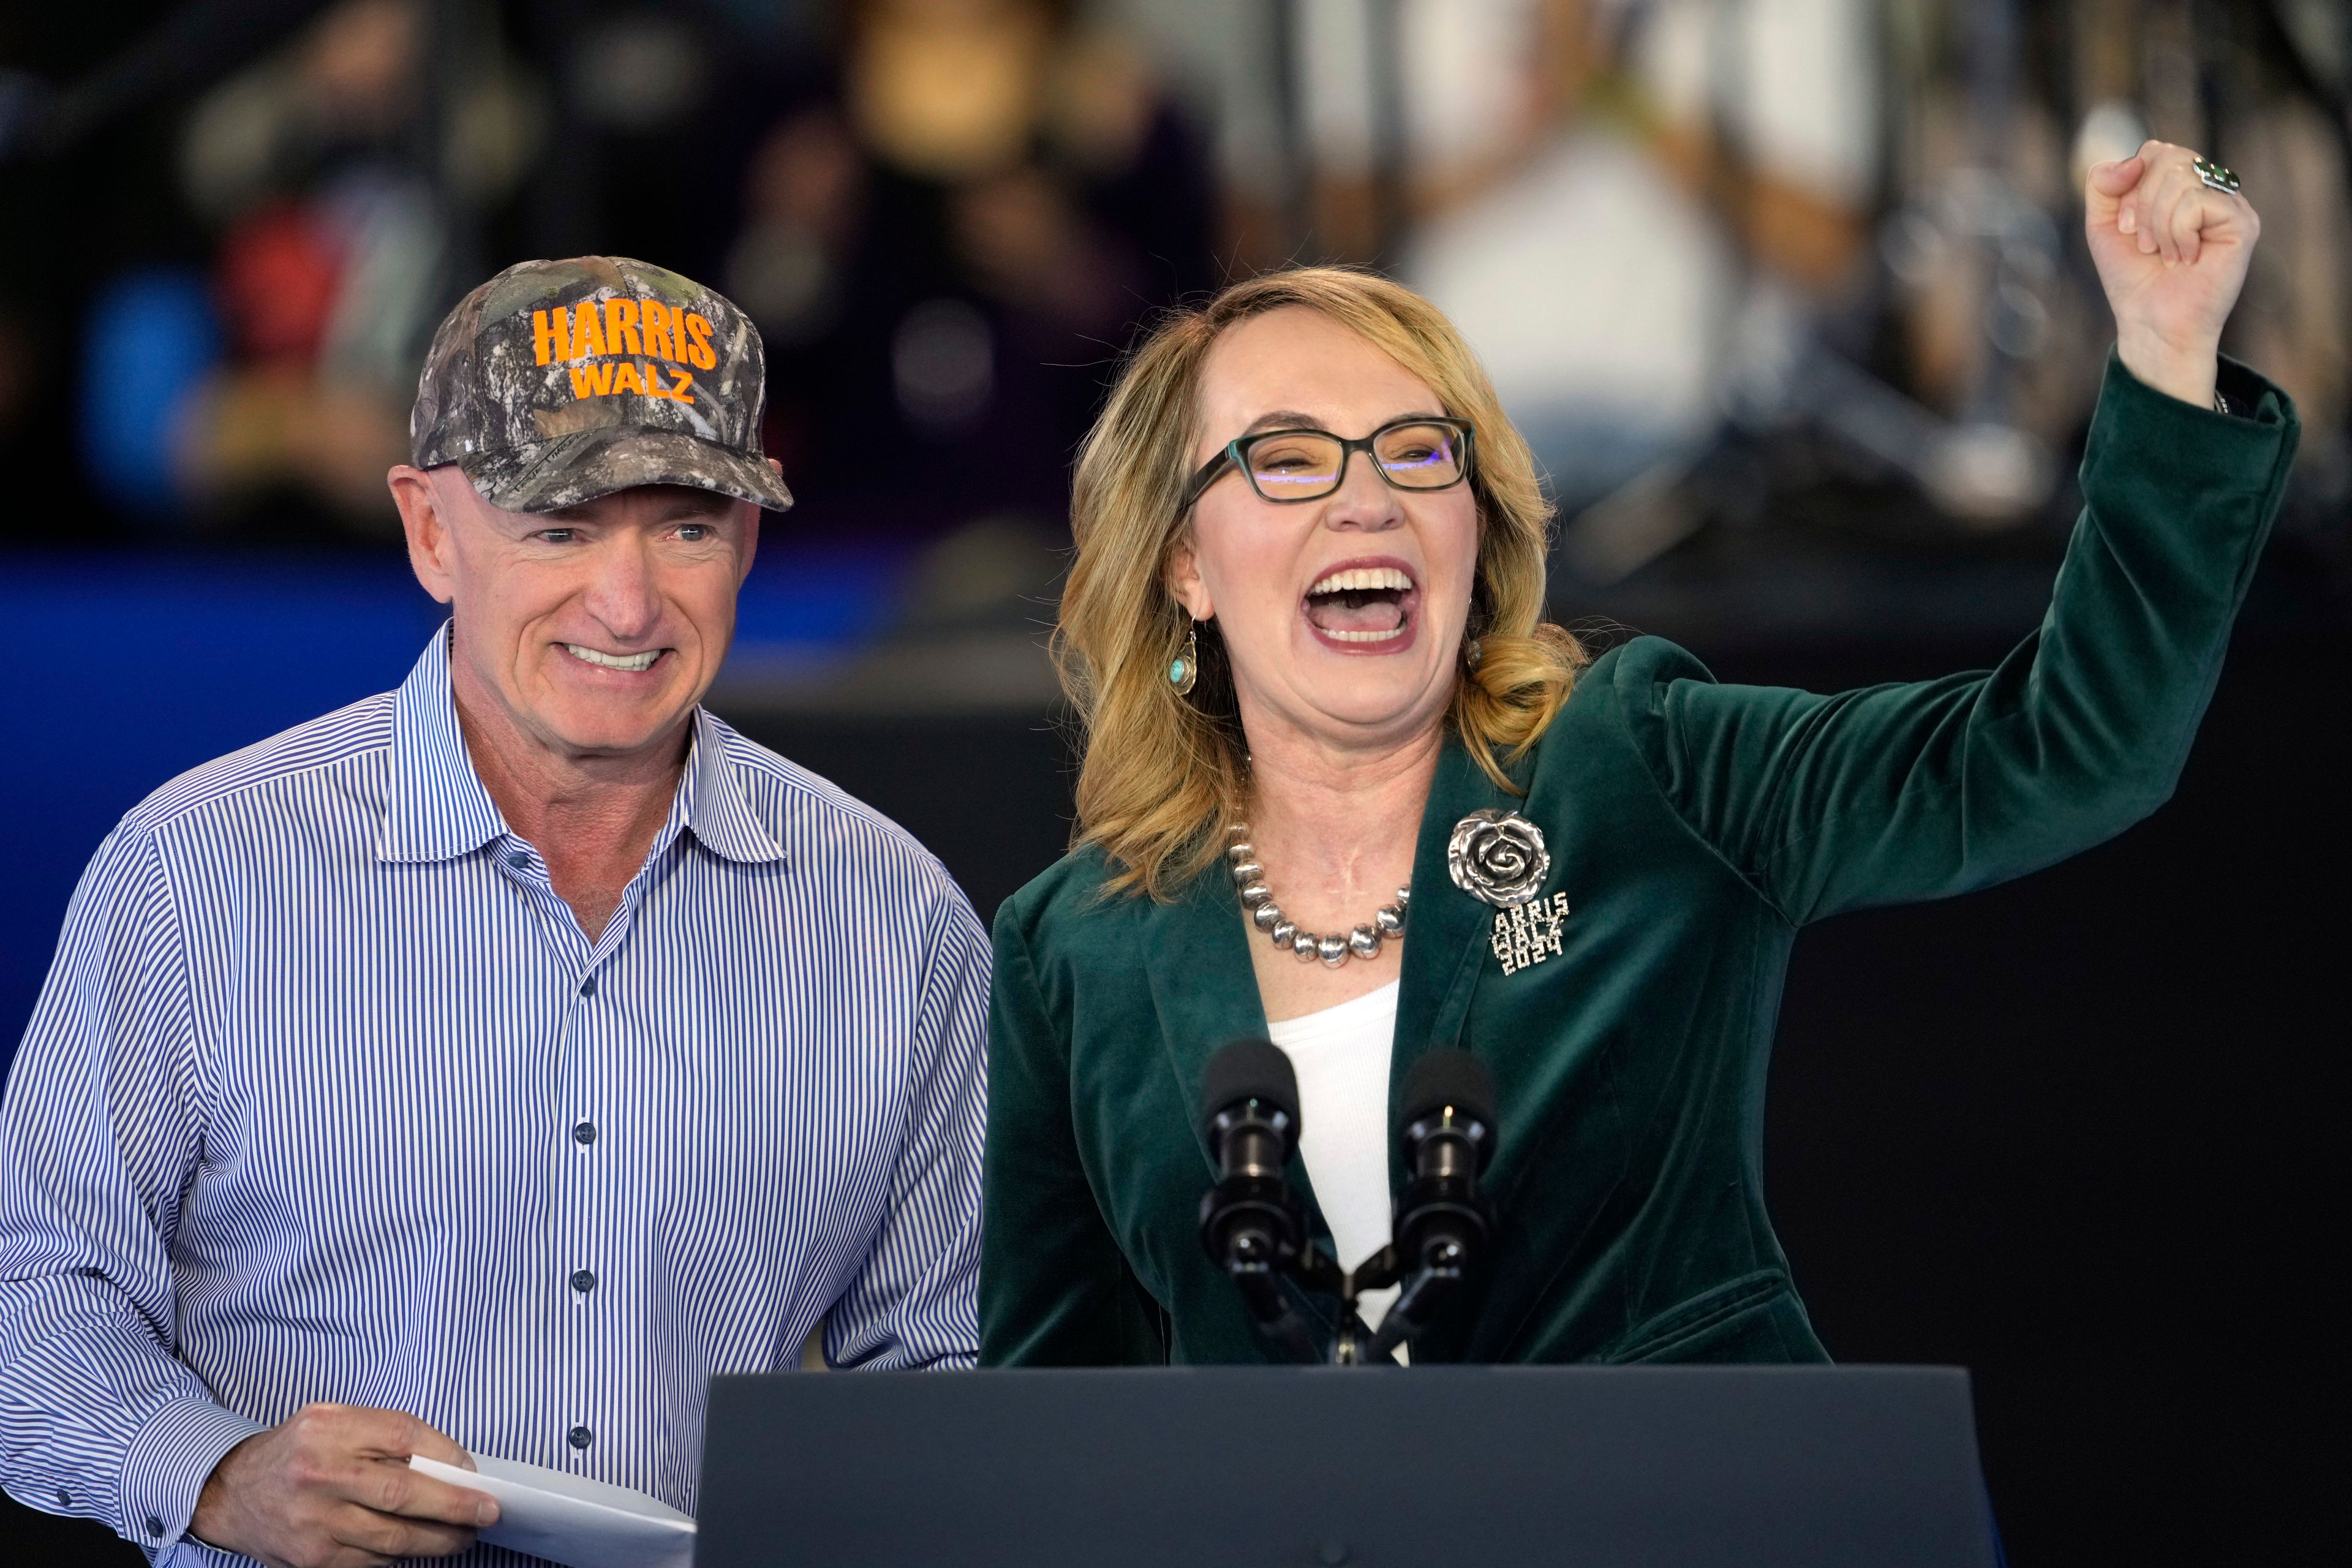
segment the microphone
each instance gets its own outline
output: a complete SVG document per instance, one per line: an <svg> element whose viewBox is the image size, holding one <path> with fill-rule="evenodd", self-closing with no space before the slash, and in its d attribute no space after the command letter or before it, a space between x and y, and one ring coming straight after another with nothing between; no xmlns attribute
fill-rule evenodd
<svg viewBox="0 0 2352 1568"><path fill-rule="evenodd" d="M1212 1261L1236 1282L1259 1328L1295 1352L1304 1343L1308 1361L1316 1356L1279 1286L1280 1276L1298 1265L1304 1244L1304 1205L1283 1174L1297 1148L1300 1121L1296 1072L1287 1056L1267 1041L1244 1039L1223 1046L1210 1060L1203 1078L1202 1134L1220 1173L1200 1205L1201 1243Z"/></svg>
<svg viewBox="0 0 2352 1568"><path fill-rule="evenodd" d="M1383 1357L1394 1345L1428 1325L1444 1297L1460 1284L1483 1254L1494 1228L1491 1206L1478 1187L1478 1179L1494 1154L1496 1120L1493 1078L1484 1064L1465 1051L1444 1051L1423 1056L1409 1070L1402 1097L1402 1154L1411 1176L1396 1202L1392 1241L1399 1268L1411 1276L1397 1301L1391 1306L1369 1353Z"/></svg>
<svg viewBox="0 0 2352 1568"><path fill-rule="evenodd" d="M1241 1039L1220 1049L1206 1066L1202 1096L1202 1134L1220 1175L1202 1202L1200 1225L1202 1243L1212 1259L1227 1270L1282 1268L1297 1256L1303 1235L1303 1207L1283 1174L1297 1146L1299 1121L1296 1071L1286 1054L1266 1041Z"/></svg>

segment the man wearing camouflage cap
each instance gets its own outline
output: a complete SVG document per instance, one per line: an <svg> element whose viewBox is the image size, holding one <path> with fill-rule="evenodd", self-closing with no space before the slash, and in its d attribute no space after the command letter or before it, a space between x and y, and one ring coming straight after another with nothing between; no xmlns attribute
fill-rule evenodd
<svg viewBox="0 0 2352 1568"><path fill-rule="evenodd" d="M467 1551L496 1504L407 1467L413 1454L463 1466L472 1453L552 1467L692 1507L709 1375L791 1365L816 1323L836 1365L967 1366L973 1357L988 941L940 863L890 822L731 731L698 705L726 654L761 512L791 502L757 436L765 380L759 335L730 302L678 276L627 259L593 258L512 267L461 301L436 335L412 417L414 463L390 474L419 581L453 611L404 685L187 773L131 812L86 872L0 1112L0 1479L28 1505L100 1519L166 1563L363 1563Z"/></svg>

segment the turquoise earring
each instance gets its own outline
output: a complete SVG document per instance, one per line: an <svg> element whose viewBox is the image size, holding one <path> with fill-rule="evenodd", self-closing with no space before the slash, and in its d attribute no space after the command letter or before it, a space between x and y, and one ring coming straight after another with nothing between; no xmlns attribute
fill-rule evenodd
<svg viewBox="0 0 2352 1568"><path fill-rule="evenodd" d="M1170 682L1179 698L1188 696L1196 685L1198 670L1197 621L1188 630L1184 647L1171 662L1167 672Z"/></svg>

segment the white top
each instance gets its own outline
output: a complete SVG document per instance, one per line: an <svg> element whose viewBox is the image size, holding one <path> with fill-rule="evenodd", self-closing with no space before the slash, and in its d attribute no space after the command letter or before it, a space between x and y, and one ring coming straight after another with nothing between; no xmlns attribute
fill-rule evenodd
<svg viewBox="0 0 2352 1568"><path fill-rule="evenodd" d="M1391 1223L1388 1142L1389 1082L1399 985L1395 982L1331 1008L1268 1025L1272 1041L1288 1056L1297 1073L1301 1126L1300 1152L1343 1269L1352 1269L1390 1242ZM1399 1291L1391 1287L1365 1294L1358 1304L1368 1324L1376 1327Z"/></svg>

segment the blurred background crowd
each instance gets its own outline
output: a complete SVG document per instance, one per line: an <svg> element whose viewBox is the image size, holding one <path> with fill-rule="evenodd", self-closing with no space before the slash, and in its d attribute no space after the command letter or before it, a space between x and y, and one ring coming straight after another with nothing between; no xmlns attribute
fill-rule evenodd
<svg viewBox="0 0 2352 1568"><path fill-rule="evenodd" d="M1824 683L1932 673L1996 655L2037 621L2079 499L2073 480L2112 328L2080 235L2083 171L2157 135L2233 165L2265 228L2227 345L2294 395L2305 431L2284 521L2252 595L2239 664L2295 671L2323 711L2341 712L2352 506L2352 7L2335 0L80 0L0 6L0 605L23 651L0 771L10 898L0 903L0 1063L23 1027L77 871L119 813L178 770L399 680L438 616L408 579L383 473L405 455L405 414L430 331L463 290L512 260L596 251L637 256L720 287L757 320L770 351L765 436L801 505L768 528L717 706L750 731L883 805L940 849L983 911L1060 850L1067 803L1043 631L1065 557L1067 468L1120 351L1156 310L1286 259L1361 263L1421 288L1461 323L1542 459L1559 510L1553 616L1679 637L1734 675ZM1847 1310L1894 1276L1832 1238L1807 1257L1807 1160L1830 1146L1807 1142L1773 1167L1816 1315L1845 1354L1917 1302ZM2032 1540L2063 1540L2065 1477L2021 1459L2053 1413L2030 1400L1993 1421L1995 1489ZM2275 796L2248 782L2176 812L2181 865L2242 868ZM2227 702L2214 727L2247 738L2231 780L2341 777ZM2189 962L2115 984L2189 1029L2196 1007L2162 991ZM1983 1366L2023 1350L1967 1337L2000 1308L1979 1300L1947 1352ZM1803 1071L1803 964L1783 1051ZM2082 1458L2059 1421L2043 1457Z"/></svg>
<svg viewBox="0 0 2352 1568"><path fill-rule="evenodd" d="M2082 170L2153 133L2223 157L2262 202L2267 231L2231 343L2297 396L2307 427L2290 531L2316 565L2336 563L2352 469L2346 439L2352 291L2347 106L2352 26L2339 0L224 0L173 5L92 0L0 15L0 452L38 500L0 520L9 546L155 543L380 550L395 530L384 490L426 335L462 289L511 259L595 250L639 256L719 285L755 316L771 347L767 441L804 504L790 527L811 541L890 547L901 582L959 531L987 530L948 574L1058 535L1068 461L1118 350L1153 309L1286 258L1383 267L1430 294L1464 325L1545 461L1562 508L1562 613L1617 609L1636 577L1697 586L1706 563L1933 563L2046 555L2073 511L2067 475L2093 401L2109 324L2078 234Z"/></svg>

